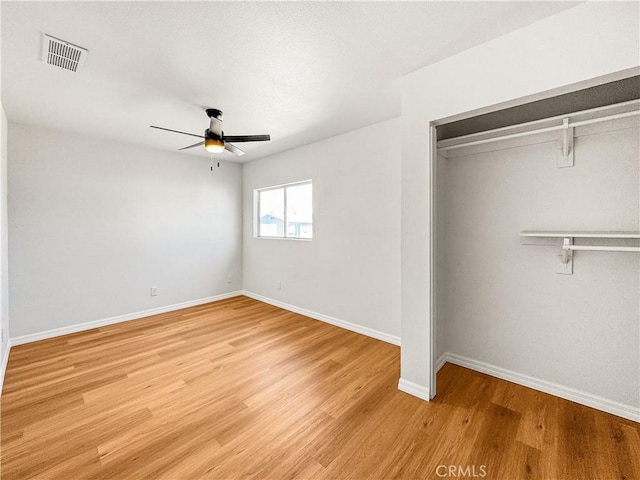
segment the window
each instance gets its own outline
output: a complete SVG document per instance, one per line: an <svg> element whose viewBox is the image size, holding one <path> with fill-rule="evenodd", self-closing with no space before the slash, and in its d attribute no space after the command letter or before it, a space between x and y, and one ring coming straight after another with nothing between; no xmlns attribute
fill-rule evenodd
<svg viewBox="0 0 640 480"><path fill-rule="evenodd" d="M257 237L270 238L287 238L312 239L312 181L305 181L290 184L256 190L257 209L256 227Z"/></svg>

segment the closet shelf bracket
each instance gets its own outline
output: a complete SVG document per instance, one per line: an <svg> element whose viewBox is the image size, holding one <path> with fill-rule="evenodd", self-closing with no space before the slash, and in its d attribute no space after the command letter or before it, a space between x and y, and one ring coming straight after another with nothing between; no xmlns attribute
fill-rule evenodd
<svg viewBox="0 0 640 480"><path fill-rule="evenodd" d="M557 157L557 168L574 167L574 127L570 125L570 118L564 118L563 121L562 136L560 141L561 145L560 145Z"/></svg>
<svg viewBox="0 0 640 480"><path fill-rule="evenodd" d="M573 251L566 247L573 246L574 240L571 236L563 238L563 243L562 254L558 258L560 262L556 261L555 268L555 273L559 274L572 275L573 273Z"/></svg>
<svg viewBox="0 0 640 480"><path fill-rule="evenodd" d="M555 265L555 271L559 274L573 274L574 251L621 252L631 252L640 253L640 246L638 242L640 238L640 232L632 231L612 231L608 232L600 231L521 231L520 235L522 245L538 245L561 246L561 255L557 255L557 261ZM587 244L575 244L575 239L587 240Z"/></svg>
<svg viewBox="0 0 640 480"><path fill-rule="evenodd" d="M571 259L572 261L572 256L573 256L571 247L573 247L573 238L569 237L565 237L563 240L562 255L561 262L566 265Z"/></svg>

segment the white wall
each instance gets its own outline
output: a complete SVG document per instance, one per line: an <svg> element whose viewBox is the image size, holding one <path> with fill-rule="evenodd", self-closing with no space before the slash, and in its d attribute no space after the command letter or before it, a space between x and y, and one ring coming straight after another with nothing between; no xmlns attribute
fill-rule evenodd
<svg viewBox="0 0 640 480"><path fill-rule="evenodd" d="M0 103L1 121L0 162L0 326L2 333L2 341L0 347L0 365L3 365L4 360L3 356L10 336L9 321L8 278L8 239L7 216L7 128L8 130L7 119ZM0 368L0 375L3 375L3 370ZM0 378L0 388L1 386L2 378Z"/></svg>
<svg viewBox="0 0 640 480"><path fill-rule="evenodd" d="M400 154L397 139L400 135L400 121L393 119L244 165L243 175L244 201L244 238L243 261L245 290L267 298L324 315L390 336L397 342L400 331L400 264ZM312 241L254 239L253 222L253 189L307 179L313 180L314 236ZM279 292L275 287L277 279L283 283Z"/></svg>
<svg viewBox="0 0 640 480"><path fill-rule="evenodd" d="M586 2L524 28L407 75L402 80L402 248L402 334L401 375L404 382L414 387L412 392L425 398L434 394L434 386L431 381L432 361L430 319L432 303L430 298L431 238L429 219L430 203L430 151L428 134L430 122L454 115L550 90L638 66L640 55L638 23L639 7L637 2Z"/></svg>
<svg viewBox="0 0 640 480"><path fill-rule="evenodd" d="M640 231L640 130L635 119L576 128L575 167L556 169L557 141L509 148L502 142L493 146L499 150L482 153L467 152L459 158L438 159L438 167L446 165L438 187L444 206L444 215L438 225L444 238L438 245L438 257L445 258L438 288L444 300L438 306L438 325L444 328L444 349L450 353L611 400L632 407L640 407L640 255L632 253L598 252L574 252L574 275L555 274L554 269L560 250L558 246L521 245L518 233L523 230Z"/></svg>
<svg viewBox="0 0 640 480"><path fill-rule="evenodd" d="M9 285L11 334L16 337L200 299L241 289L241 169L240 165L223 163L221 168L210 173L208 159L160 151L69 133L9 123L9 246L11 281ZM159 286L159 296L150 297L150 286ZM227 283L228 274L233 275L233 283Z"/></svg>

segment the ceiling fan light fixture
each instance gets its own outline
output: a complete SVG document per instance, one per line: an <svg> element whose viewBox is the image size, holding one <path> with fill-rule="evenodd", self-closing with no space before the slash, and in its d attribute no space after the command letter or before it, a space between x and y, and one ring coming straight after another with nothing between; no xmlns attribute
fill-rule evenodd
<svg viewBox="0 0 640 480"><path fill-rule="evenodd" d="M225 148L223 140L211 138L206 138L204 143L205 147L206 150L211 153L218 153L222 152Z"/></svg>

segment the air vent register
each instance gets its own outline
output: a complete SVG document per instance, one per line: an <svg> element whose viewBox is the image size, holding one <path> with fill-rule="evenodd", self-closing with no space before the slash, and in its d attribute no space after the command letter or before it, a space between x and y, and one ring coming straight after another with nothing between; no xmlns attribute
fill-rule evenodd
<svg viewBox="0 0 640 480"><path fill-rule="evenodd" d="M76 72L84 65L88 51L82 48L65 41L44 34L43 39L42 60L46 63L69 71Z"/></svg>

